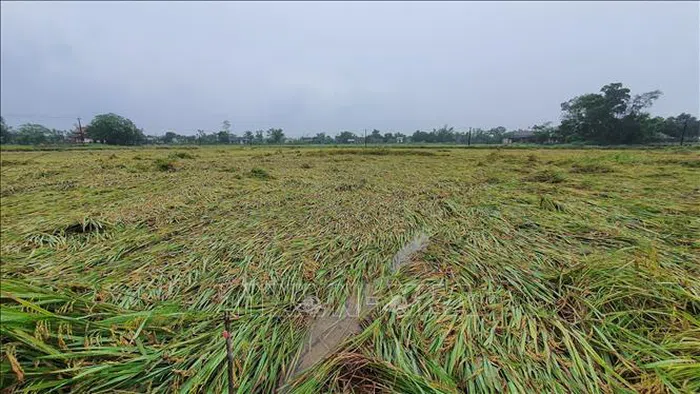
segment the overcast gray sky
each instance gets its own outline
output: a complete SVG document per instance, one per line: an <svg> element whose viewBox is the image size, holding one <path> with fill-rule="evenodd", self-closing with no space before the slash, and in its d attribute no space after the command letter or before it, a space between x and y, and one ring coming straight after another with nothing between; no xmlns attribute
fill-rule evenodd
<svg viewBox="0 0 700 394"><path fill-rule="evenodd" d="M580 94L598 91L605 83L621 81L636 93L657 89L665 93L650 112L664 116L687 112L698 115L700 104L700 5L692 2L511 2L507 3L475 2L248 2L93 2L1 2L1 112L10 125L34 121L58 128L70 128L76 115L88 120L98 113L113 112L128 117L150 134L162 134L166 129L192 135L196 129L217 130L224 119L231 120L235 132L280 126L290 135L370 128L407 132L449 124L456 127L526 127L548 120L558 122L561 102Z"/></svg>

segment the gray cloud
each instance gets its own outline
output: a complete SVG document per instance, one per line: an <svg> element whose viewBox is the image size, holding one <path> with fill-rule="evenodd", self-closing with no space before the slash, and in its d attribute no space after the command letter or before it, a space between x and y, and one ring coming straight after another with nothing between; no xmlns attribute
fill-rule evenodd
<svg viewBox="0 0 700 394"><path fill-rule="evenodd" d="M232 120L234 131L282 126L291 135L369 128L407 132L448 123L457 127L525 127L559 117L559 104L575 95L595 91L608 82L621 81L638 93L659 88L665 93L651 112L665 116L688 112L698 115L700 104L700 9L697 2L567 2L563 3L391 2L380 3L164 2L140 3L2 2L1 7L1 111L10 123L37 121L60 128L70 127L74 120L57 116L92 118L97 113L114 112L127 116L153 134L170 129L189 134L200 128L214 131L224 119Z"/></svg>

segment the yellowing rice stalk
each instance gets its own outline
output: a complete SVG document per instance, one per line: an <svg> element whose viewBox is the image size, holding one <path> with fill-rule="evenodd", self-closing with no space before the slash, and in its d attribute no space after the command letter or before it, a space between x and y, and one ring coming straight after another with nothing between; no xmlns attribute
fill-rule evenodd
<svg viewBox="0 0 700 394"><path fill-rule="evenodd" d="M240 393L316 392L469 393L491 392L602 393L612 392L685 393L700 392L700 152L696 149L621 150L507 149L252 149L211 147L196 149L123 149L111 151L1 152L0 187L1 339L0 387L10 392L224 392L228 385L223 315L230 312L235 390ZM349 301L362 303L370 295L375 306L356 318L358 329L302 371L295 373L316 318L302 305L312 299L326 310L342 313ZM423 232L430 240L407 248Z"/></svg>

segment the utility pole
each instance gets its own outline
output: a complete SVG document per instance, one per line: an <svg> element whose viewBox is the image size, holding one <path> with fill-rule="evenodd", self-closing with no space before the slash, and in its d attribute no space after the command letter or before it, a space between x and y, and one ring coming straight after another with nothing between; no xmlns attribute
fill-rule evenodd
<svg viewBox="0 0 700 394"><path fill-rule="evenodd" d="M471 144L472 129L470 126L469 130L468 139L468 146L472 145Z"/></svg>
<svg viewBox="0 0 700 394"><path fill-rule="evenodd" d="M365 127L364 132L364 146L366 149L367 145L367 141L366 132L367 131Z"/></svg>
<svg viewBox="0 0 700 394"><path fill-rule="evenodd" d="M77 118L78 124L78 137L80 141L80 143L84 143L84 139L83 130L81 124L81 118L79 117Z"/></svg>

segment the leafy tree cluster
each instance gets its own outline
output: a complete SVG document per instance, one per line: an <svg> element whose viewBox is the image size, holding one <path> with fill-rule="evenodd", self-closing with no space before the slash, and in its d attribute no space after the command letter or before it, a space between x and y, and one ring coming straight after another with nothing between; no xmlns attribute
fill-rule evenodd
<svg viewBox="0 0 700 394"><path fill-rule="evenodd" d="M454 127L450 127L446 125L440 128L427 131L416 130L411 137L411 142L426 143L433 143L482 144L500 144L507 132L506 128L501 126L486 130L478 128L468 131L459 132L454 130Z"/></svg>
<svg viewBox="0 0 700 394"><path fill-rule="evenodd" d="M406 137L405 135L399 132L395 133L387 132L383 134L377 129L373 129L369 135L367 135L367 142L375 144L380 143L388 144L395 143L399 141L405 141ZM359 138L364 142L364 137Z"/></svg>
<svg viewBox="0 0 700 394"><path fill-rule="evenodd" d="M280 144L286 141L285 134L281 128L271 128L267 130L245 131L241 137L231 132L231 122L227 120L222 122L221 130L209 133L201 129L198 130L195 136L181 135L171 131L166 132L164 136L160 137L149 137L149 142L159 144L195 144L204 145L227 144L244 144L248 145L259 144Z"/></svg>
<svg viewBox="0 0 700 394"><path fill-rule="evenodd" d="M497 127L485 130L478 128L472 130L471 135L467 135L468 143L477 144L498 144L502 143L504 137L506 136L508 132L506 128L502 126Z"/></svg>
<svg viewBox="0 0 700 394"><path fill-rule="evenodd" d="M357 142L358 138L355 134L349 131L343 131L335 138L335 142L341 144L345 144L353 142Z"/></svg>
<svg viewBox="0 0 700 394"><path fill-rule="evenodd" d="M31 145L54 144L60 144L65 143L69 133L66 131L54 129L50 129L40 124L32 123L26 123L18 126L16 130L6 124L4 118L0 117L0 144L7 144Z"/></svg>
<svg viewBox="0 0 700 394"><path fill-rule="evenodd" d="M696 118L688 114L683 113L676 117L651 117L646 111L663 92L656 90L633 96L630 94L630 90L619 83L612 83L602 87L600 92L582 95L561 104L563 115L561 125L551 132L559 142L583 142L606 145L611 144L640 144L674 139L692 138L697 139L700 124Z"/></svg>
<svg viewBox="0 0 700 394"><path fill-rule="evenodd" d="M458 143L466 140L465 133L459 132L455 132L454 128L446 125L438 129L434 129L430 132L426 132L418 130L414 132L411 138L411 142L430 143Z"/></svg>
<svg viewBox="0 0 700 394"><path fill-rule="evenodd" d="M95 141L100 141L106 144L113 145L135 145L143 143L145 139L143 131L137 127L131 120L112 113L96 115L91 123L87 126L86 133L88 137Z"/></svg>
<svg viewBox="0 0 700 394"><path fill-rule="evenodd" d="M643 124L644 126L644 133L653 141L671 139L681 141L686 141L693 140L697 141L700 136L700 121L692 115L682 112L679 116L665 118L661 117L645 117Z"/></svg>
<svg viewBox="0 0 700 394"><path fill-rule="evenodd" d="M370 144L389 144L396 143L407 137L404 134L387 132L383 134L378 129L374 129L367 135L361 134L356 134L350 131L343 131L334 137L328 136L324 133L320 133L310 141L311 143L318 144L333 144L364 143L365 141Z"/></svg>
<svg viewBox="0 0 700 394"><path fill-rule="evenodd" d="M132 121L118 115L110 113L95 116L91 123L85 127L85 136L96 142L118 145L134 145L144 143L145 139L143 131L135 126ZM70 131L50 129L40 124L32 123L22 124L15 129L7 125L4 119L0 117L0 143L5 144L36 145L54 145L75 142L77 131Z"/></svg>
<svg viewBox="0 0 700 394"><path fill-rule="evenodd" d="M316 144L333 144L335 141L333 137L326 135L326 133L318 133L311 139L311 143Z"/></svg>
<svg viewBox="0 0 700 394"><path fill-rule="evenodd" d="M197 143L197 137L193 135L186 136L184 135L180 135L172 131L168 131L161 137L153 137L151 136L147 137L148 142L151 143L176 144L193 144Z"/></svg>

